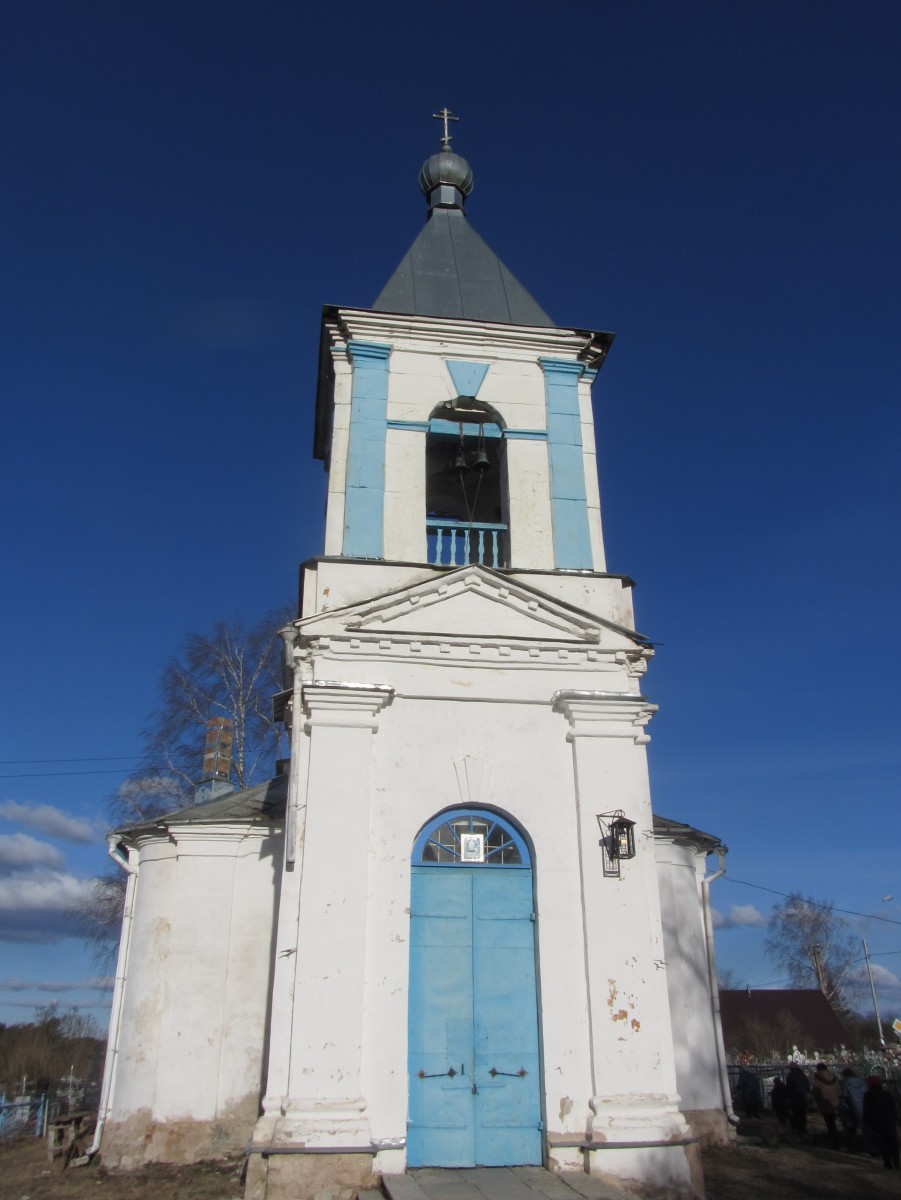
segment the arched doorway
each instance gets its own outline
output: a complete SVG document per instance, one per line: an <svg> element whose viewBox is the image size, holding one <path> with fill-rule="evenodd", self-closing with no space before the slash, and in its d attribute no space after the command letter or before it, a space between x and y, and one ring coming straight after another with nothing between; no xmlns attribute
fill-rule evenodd
<svg viewBox="0 0 901 1200"><path fill-rule="evenodd" d="M487 810L468 808L443 812L425 825L415 841L412 864L409 1008L409 1098L407 1144L407 1166L463 1167L538 1164L542 1161L540 1070L531 856L524 837L511 822Z"/></svg>

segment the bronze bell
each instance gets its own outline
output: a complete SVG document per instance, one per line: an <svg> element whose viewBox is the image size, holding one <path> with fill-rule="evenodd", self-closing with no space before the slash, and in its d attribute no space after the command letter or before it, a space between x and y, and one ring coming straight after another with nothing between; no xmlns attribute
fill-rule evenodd
<svg viewBox="0 0 901 1200"><path fill-rule="evenodd" d="M454 469L463 470L467 467L465 454L462 448L457 451L457 452L454 462Z"/></svg>
<svg viewBox="0 0 901 1200"><path fill-rule="evenodd" d="M490 463L487 455L484 449L480 449L477 454L473 463L473 469L481 473L483 473L489 469Z"/></svg>

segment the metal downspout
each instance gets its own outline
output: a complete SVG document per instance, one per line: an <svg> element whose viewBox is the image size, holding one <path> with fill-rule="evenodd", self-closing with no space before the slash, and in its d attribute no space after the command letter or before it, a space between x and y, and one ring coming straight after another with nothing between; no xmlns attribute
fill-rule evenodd
<svg viewBox="0 0 901 1200"><path fill-rule="evenodd" d="M730 1123L737 1126L739 1119L732 1108L731 1095L722 1030L719 990L716 967L713 926L710 896L710 885L726 873L725 858L729 848L719 845L715 850L720 864L718 870L702 879L703 910L706 944L706 953L717 1062L719 1070L721 1096L725 1113Z"/></svg>
<svg viewBox="0 0 901 1200"><path fill-rule="evenodd" d="M99 1150L104 1128L112 1103L117 1064L120 1030L133 919L133 913L138 873L138 862L132 863L120 849L120 844L112 836L108 841L108 852L111 858L128 873L115 977L104 1069L97 1124L92 1142L81 1157L73 1160L71 1165L87 1165Z"/></svg>

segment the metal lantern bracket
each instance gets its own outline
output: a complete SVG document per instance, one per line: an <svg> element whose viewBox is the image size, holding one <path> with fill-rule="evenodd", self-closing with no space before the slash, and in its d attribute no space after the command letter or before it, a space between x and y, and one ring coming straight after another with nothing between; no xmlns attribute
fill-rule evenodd
<svg viewBox="0 0 901 1200"><path fill-rule="evenodd" d="M634 822L625 817L623 810L619 809L611 812L597 815L597 819L601 833L600 844L603 854L603 876L620 878L621 874L621 862L635 857Z"/></svg>

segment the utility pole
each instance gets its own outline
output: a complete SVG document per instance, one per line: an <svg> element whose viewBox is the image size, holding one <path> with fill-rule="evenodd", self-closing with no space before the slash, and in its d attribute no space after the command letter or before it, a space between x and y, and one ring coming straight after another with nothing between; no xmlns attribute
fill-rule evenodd
<svg viewBox="0 0 901 1200"><path fill-rule="evenodd" d="M865 938L862 939L867 972L871 991L880 1045L884 1049L886 1045L883 1033L880 1016L877 1003L876 993L870 965L870 959L867 942Z"/></svg>

